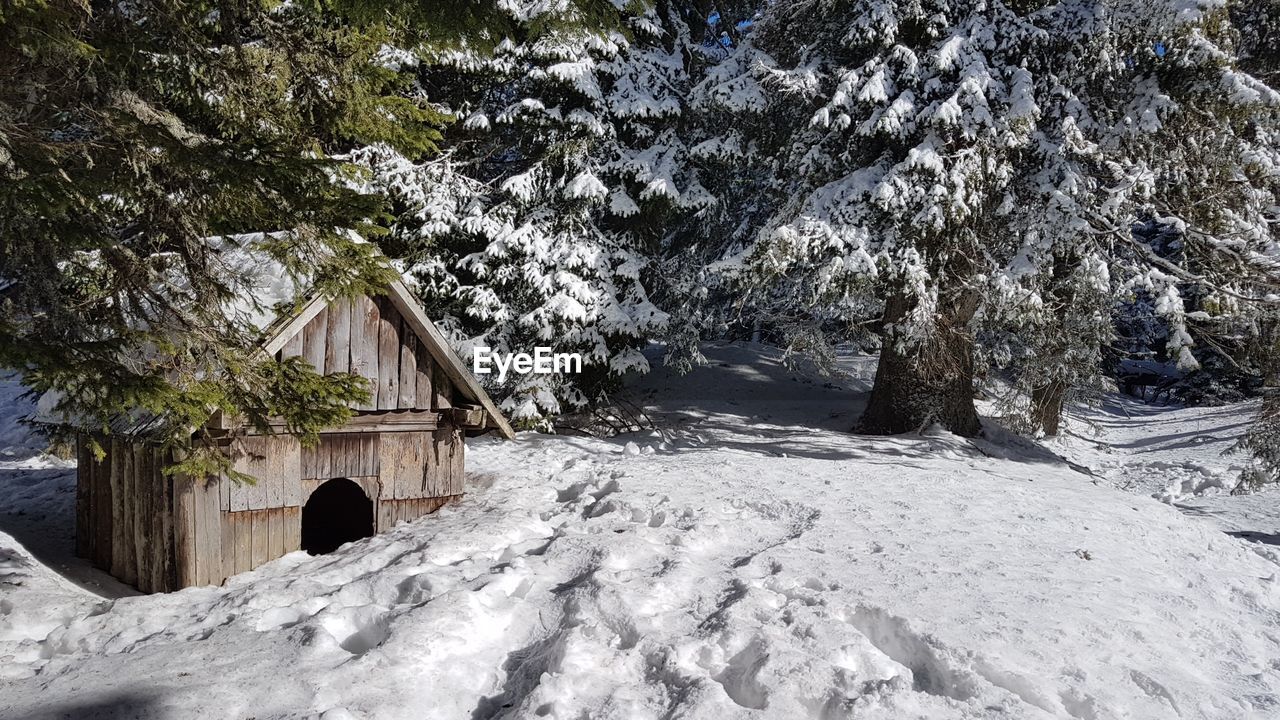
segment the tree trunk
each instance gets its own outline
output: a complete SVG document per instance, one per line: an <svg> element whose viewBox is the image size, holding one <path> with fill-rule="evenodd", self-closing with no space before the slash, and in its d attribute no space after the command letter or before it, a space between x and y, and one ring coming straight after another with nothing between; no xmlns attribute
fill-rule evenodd
<svg viewBox="0 0 1280 720"><path fill-rule="evenodd" d="M1043 431L1045 437L1053 437L1059 434L1064 401L1067 388L1066 384L1060 381L1053 381L1033 389L1031 399L1031 421L1035 429Z"/></svg>
<svg viewBox="0 0 1280 720"><path fill-rule="evenodd" d="M970 437L978 435L981 429L973 398L974 373L973 342L968 326L977 308L978 296L968 292L956 304L938 308L942 315L936 337L921 345L907 348L907 353L902 352L890 334L885 337L870 400L855 431L867 434L886 435L921 431L934 422L959 435ZM901 322L910 310L910 300L896 293L886 302L885 325Z"/></svg>

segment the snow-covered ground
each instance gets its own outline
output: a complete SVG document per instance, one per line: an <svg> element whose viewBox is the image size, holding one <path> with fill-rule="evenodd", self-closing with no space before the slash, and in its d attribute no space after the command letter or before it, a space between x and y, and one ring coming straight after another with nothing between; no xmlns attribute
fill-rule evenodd
<svg viewBox="0 0 1280 720"><path fill-rule="evenodd" d="M108 582L90 593L82 569L43 562L69 541L72 476L58 469L0 470L0 578L0 717L651 718L1277 718L1280 713L1280 559L1274 545L1230 536L1217 523L1229 516L1263 536L1276 531L1257 499L1207 496L1184 481L1223 476L1238 459L1217 457L1249 408L1182 410L1116 404L1091 412L1092 429L1076 422L1077 437L1045 447L1010 438L969 442L944 433L923 437L869 438L847 434L861 406L873 365L853 361L848 378L828 382L788 370L767 350L731 346L708 348L713 364L682 378L656 372L634 390L661 430L609 440L527 434L512 442L473 441L467 461L473 484L464 503L320 558L295 553L217 588L195 588L167 595L118 597ZM1180 507L1152 498L1177 482Z"/></svg>

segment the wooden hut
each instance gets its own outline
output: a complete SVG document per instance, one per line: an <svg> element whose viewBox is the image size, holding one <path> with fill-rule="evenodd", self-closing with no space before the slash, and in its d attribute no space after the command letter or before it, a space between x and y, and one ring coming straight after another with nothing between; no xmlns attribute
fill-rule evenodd
<svg viewBox="0 0 1280 720"><path fill-rule="evenodd" d="M146 420L129 417L130 427L101 440L107 452L101 462L93 459L82 436L78 470L76 551L95 565L145 592L168 591L195 585L216 584L292 551L326 552L344 543L433 512L464 494L464 435L492 430L511 438L510 426L401 281L393 283L385 295L336 300L314 298L293 315L266 322L264 352L278 357L301 356L324 373L352 372L369 380L374 398L360 406L347 424L324 432L317 447L304 448L290 435L256 435L215 414L207 428L232 455L235 469L258 478L256 484L237 483L226 477L189 477L161 472L175 458L146 438Z"/></svg>

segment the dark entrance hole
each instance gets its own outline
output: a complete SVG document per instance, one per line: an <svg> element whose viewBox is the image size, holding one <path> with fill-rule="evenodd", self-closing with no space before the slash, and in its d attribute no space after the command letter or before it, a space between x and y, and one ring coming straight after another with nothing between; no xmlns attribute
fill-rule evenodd
<svg viewBox="0 0 1280 720"><path fill-rule="evenodd" d="M373 535L373 505L358 484L345 478L331 479L321 485L313 492L302 510L301 527L301 548L313 555L329 553L348 542Z"/></svg>

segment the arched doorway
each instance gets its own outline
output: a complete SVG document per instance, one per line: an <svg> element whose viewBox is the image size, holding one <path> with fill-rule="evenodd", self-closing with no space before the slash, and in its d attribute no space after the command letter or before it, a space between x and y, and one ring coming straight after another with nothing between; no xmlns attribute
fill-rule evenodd
<svg viewBox="0 0 1280 720"><path fill-rule="evenodd" d="M337 478L323 483L312 493L302 510L301 523L301 548L313 555L329 553L348 542L373 535L374 527L373 504L359 485L349 479Z"/></svg>

